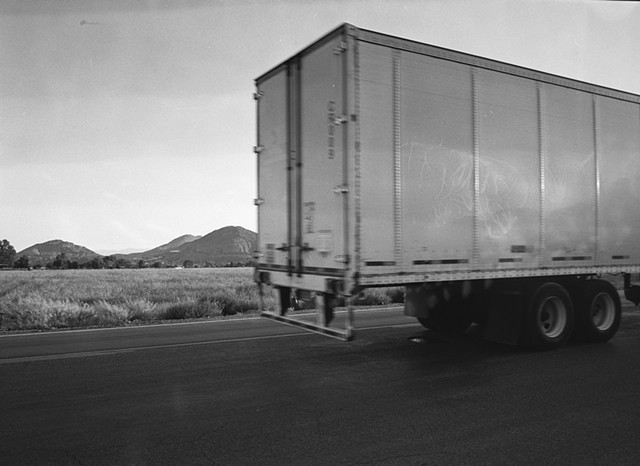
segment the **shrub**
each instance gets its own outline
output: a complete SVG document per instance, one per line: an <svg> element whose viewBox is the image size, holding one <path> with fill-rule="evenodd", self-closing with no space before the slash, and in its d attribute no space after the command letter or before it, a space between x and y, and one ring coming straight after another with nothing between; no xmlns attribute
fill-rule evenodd
<svg viewBox="0 0 640 466"><path fill-rule="evenodd" d="M386 292L387 294L390 298L392 303L404 303L405 299L405 288L403 287L389 287L391 288L386 288Z"/></svg>

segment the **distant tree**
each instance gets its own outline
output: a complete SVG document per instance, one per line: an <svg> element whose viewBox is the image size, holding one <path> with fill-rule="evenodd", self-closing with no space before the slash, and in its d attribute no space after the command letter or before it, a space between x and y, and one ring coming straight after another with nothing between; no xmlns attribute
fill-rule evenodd
<svg viewBox="0 0 640 466"><path fill-rule="evenodd" d="M138 268L146 268L147 266L144 260L143 259L139 259L137 263Z"/></svg>
<svg viewBox="0 0 640 466"><path fill-rule="evenodd" d="M16 254L16 252L14 248L7 239L3 239L0 243L0 265L8 266L12 265Z"/></svg>
<svg viewBox="0 0 640 466"><path fill-rule="evenodd" d="M66 257L66 254L62 253L58 254L52 264L53 268L58 269L65 269L69 268L69 262Z"/></svg>
<svg viewBox="0 0 640 466"><path fill-rule="evenodd" d="M188 259L183 262L183 267L186 268L193 268L194 266L194 261L192 260L188 260Z"/></svg>
<svg viewBox="0 0 640 466"><path fill-rule="evenodd" d="M14 263L14 267L17 268L24 269L28 269L29 267L29 260L27 256L20 256Z"/></svg>
<svg viewBox="0 0 640 466"><path fill-rule="evenodd" d="M163 266L163 264L161 262L157 261L153 263L153 268L162 268Z"/></svg>
<svg viewBox="0 0 640 466"><path fill-rule="evenodd" d="M115 267L119 269L128 268L132 267L130 261L127 260L123 258L118 258L120 259L116 259L115 263Z"/></svg>
<svg viewBox="0 0 640 466"><path fill-rule="evenodd" d="M104 268L112 269L116 267L116 263L117 259L115 255L112 255L108 256L104 256L102 259L103 264Z"/></svg>
<svg viewBox="0 0 640 466"><path fill-rule="evenodd" d="M102 269L104 266L103 260L99 257L95 257L88 263L90 268L95 269Z"/></svg>

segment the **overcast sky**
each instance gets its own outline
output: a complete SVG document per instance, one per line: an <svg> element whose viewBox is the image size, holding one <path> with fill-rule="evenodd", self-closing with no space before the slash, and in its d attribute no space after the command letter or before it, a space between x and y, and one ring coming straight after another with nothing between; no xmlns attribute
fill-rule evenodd
<svg viewBox="0 0 640 466"><path fill-rule="evenodd" d="M18 250L53 239L63 239L99 252L150 249L184 234L203 235L229 224L256 230L255 190L255 126L254 79L344 21L365 28L542 70L640 94L640 6L626 2L491 0L374 1L162 0L1 0L0 11L0 239L7 238Z"/></svg>

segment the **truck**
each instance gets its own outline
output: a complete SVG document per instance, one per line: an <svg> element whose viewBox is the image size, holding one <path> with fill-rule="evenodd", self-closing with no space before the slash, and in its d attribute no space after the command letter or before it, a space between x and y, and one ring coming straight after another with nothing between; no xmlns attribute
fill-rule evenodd
<svg viewBox="0 0 640 466"><path fill-rule="evenodd" d="M261 306L261 315L346 340L353 338L353 300L365 289L375 287L404 287L404 314L414 317L427 328L440 332L463 332L475 323L486 340L552 350L572 339L593 342L606 342L616 334L621 318L621 295L605 276L618 277L626 299L640 303L640 287L632 284L640 270L640 99L638 95L344 24L256 79L257 125L257 186L258 236L254 277L262 295L272 286L279 301L275 310ZM315 298L318 322L309 322L292 315L293 302L302 296ZM331 327L337 305L346 307L344 328Z"/></svg>

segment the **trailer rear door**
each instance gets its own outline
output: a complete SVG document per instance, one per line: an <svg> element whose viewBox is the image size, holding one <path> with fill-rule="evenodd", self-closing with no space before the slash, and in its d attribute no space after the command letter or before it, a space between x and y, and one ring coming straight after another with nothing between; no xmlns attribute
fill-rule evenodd
<svg viewBox="0 0 640 466"><path fill-rule="evenodd" d="M288 70L284 68L258 84L256 97L258 102L258 145L256 149L258 156L258 198L256 202L258 206L258 241L259 255L258 262L260 267L275 270L289 270L290 264L289 245L291 241L289 235L289 229L291 206L289 206L290 194L289 168L291 164L288 155L288 87Z"/></svg>
<svg viewBox="0 0 640 466"><path fill-rule="evenodd" d="M346 255L345 230L347 194L345 155L347 117L345 90L346 47L342 34L335 34L301 53L260 79L258 83L258 192L259 268L265 270L286 271L289 275L301 276L305 275L342 276Z"/></svg>
<svg viewBox="0 0 640 466"><path fill-rule="evenodd" d="M345 162L344 151L347 122L344 93L345 48L342 35L338 35L302 56L300 63L300 86L301 92L300 105L300 141L301 145L300 160L301 179L299 193L301 245L300 267L299 271L304 273L341 276L344 265L345 251L344 231L346 218L347 182L345 175Z"/></svg>

